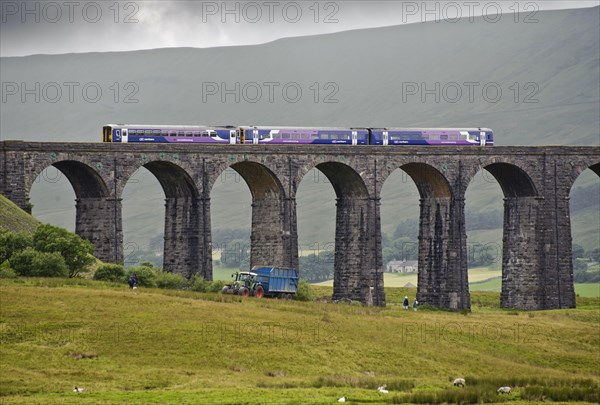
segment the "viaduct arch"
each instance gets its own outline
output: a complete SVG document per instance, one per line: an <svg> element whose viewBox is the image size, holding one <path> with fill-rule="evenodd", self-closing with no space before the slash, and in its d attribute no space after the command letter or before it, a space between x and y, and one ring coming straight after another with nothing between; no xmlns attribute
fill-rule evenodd
<svg viewBox="0 0 600 405"><path fill-rule="evenodd" d="M251 265L269 264L298 267L296 191L304 175L313 168L320 170L330 181L336 193L336 211L334 299L348 298L379 306L385 305L381 246L380 191L386 178L399 167L413 179L420 193L420 209L418 299L434 306L453 309L470 309L467 273L466 235L464 220L464 196L469 183L479 170L486 170L497 180L504 193L503 267L502 306L508 308L538 309L575 307L571 253L571 234L568 197L571 187L581 172L589 168L600 176L600 147L496 147L492 148L337 146L216 145L41 143L2 141L0 145L0 192L22 208L27 208L31 185L44 168L53 165L68 178L76 193L76 232L96 245L96 255L107 262L123 261L121 195L129 177L140 167L145 167L157 178L165 194L165 269L188 277L197 273L212 280L210 217L210 189L224 169L230 167L243 177L252 193Z"/></svg>

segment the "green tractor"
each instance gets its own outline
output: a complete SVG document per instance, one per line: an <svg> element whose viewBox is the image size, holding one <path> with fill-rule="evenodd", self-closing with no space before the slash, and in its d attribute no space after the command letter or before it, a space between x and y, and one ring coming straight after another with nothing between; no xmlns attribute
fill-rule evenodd
<svg viewBox="0 0 600 405"><path fill-rule="evenodd" d="M254 296L258 298L262 298L264 294L264 288L260 282L257 282L257 274L252 272L236 272L232 274L232 280L231 284L225 285L222 290L222 293L227 294L238 294L245 297Z"/></svg>

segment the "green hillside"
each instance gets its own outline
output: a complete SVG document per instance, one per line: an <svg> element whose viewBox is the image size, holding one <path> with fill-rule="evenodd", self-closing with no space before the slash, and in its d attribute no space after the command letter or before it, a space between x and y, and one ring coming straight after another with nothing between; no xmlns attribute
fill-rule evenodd
<svg viewBox="0 0 600 405"><path fill-rule="evenodd" d="M600 43L599 7L595 8L538 12L536 23L516 23L511 17L492 24L479 17L469 21L413 24L283 39L262 45L202 49L178 48L139 51L0 58L2 81L20 83L97 83L104 91L102 99L92 104L78 97L53 103L21 102L20 96L8 97L0 112L0 137L6 139L100 142L100 128L105 123L204 124L285 124L290 125L440 127L486 126L494 129L496 145L599 145L600 67L597 60ZM156 179L143 168L128 183L123 196L123 221L125 242L136 249L149 249L151 240L163 233L164 195ZM302 180L297 194L299 242L303 251L334 242L335 194L323 175L315 169ZM74 191L63 176L52 170L40 176L30 192L34 215L43 221L74 229ZM241 178L231 171L223 174L211 192L212 229L250 227L251 194ZM418 217L419 195L411 179L399 170L383 185L381 205L383 231L391 235L402 220ZM467 190L466 203L469 212L487 212L502 209L502 194L497 183L481 172ZM241 97L203 94L205 83L224 83L227 89L269 82L280 83L272 101L263 87L263 98L253 103ZM584 214L572 212L575 242L588 247L599 241L600 220L591 210ZM115 101L110 86L135 84L134 102ZM297 83L303 91L301 100L291 103L282 98L281 90L286 83ZM447 85L460 88L462 97L440 91L427 97L424 90ZM599 184L597 175L583 175L575 185L576 189ZM483 96L485 86L502 89L501 98ZM407 84L418 84L422 91L410 96L405 90ZM473 99L465 83L475 83ZM239 63L244 60L266 61L262 63ZM320 90L315 102L315 83ZM593 207L600 212L598 200Z"/></svg>
<svg viewBox="0 0 600 405"><path fill-rule="evenodd" d="M415 290L386 289L390 304L386 309L328 303L270 300L141 288L137 290L85 280L20 279L0 281L1 304L0 309L0 397L2 403L90 403L307 404L331 404L344 395L353 403L418 402L498 403L508 399L517 404L542 402L598 401L600 346L598 299L578 299L578 309L534 312L506 311L494 307L497 293L473 293L475 305L471 314L427 310L403 311L397 303L404 294L414 297ZM495 394L500 385L511 385L515 392L507 399ZM453 388L451 381L457 377L467 378L467 388ZM386 383L390 394L379 394L375 388ZM76 385L87 390L80 394L71 392ZM321 286L320 293L331 294L331 290Z"/></svg>
<svg viewBox="0 0 600 405"><path fill-rule="evenodd" d="M0 195L0 230L8 230L14 232L28 232L32 233L41 222L22 210L11 201L2 195Z"/></svg>

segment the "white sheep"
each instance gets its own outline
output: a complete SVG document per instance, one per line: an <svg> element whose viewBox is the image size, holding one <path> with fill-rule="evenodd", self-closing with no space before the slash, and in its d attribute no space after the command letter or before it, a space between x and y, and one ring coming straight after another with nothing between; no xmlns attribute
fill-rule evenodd
<svg viewBox="0 0 600 405"><path fill-rule="evenodd" d="M346 402L346 399L348 399L344 396L340 398L339 397L338 402L342 403Z"/></svg>
<svg viewBox="0 0 600 405"><path fill-rule="evenodd" d="M73 392L77 393L81 393L85 391L85 389L84 388L80 388L76 386L75 386L73 390Z"/></svg>
<svg viewBox="0 0 600 405"><path fill-rule="evenodd" d="M463 378L457 378L453 381L453 385L455 386L459 386L464 387L465 385L465 379Z"/></svg>
<svg viewBox="0 0 600 405"><path fill-rule="evenodd" d="M384 394L388 394L390 392L385 388L387 388L386 384L383 385L377 388L377 391L380 393Z"/></svg>
<svg viewBox="0 0 600 405"><path fill-rule="evenodd" d="M498 394L511 394L512 390L511 387L507 386L502 386L497 390Z"/></svg>

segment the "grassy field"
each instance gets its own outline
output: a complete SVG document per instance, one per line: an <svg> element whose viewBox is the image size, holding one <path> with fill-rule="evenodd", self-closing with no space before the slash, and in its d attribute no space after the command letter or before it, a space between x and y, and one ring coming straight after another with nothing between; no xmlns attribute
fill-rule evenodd
<svg viewBox="0 0 600 405"><path fill-rule="evenodd" d="M353 403L454 403L499 402L524 403L554 399L563 403L579 401L598 402L600 299L578 298L578 309L533 312L507 311L495 307L499 295L489 292L472 292L474 306L471 314L422 309L417 312L403 310L396 304L405 293L414 297L415 289L387 288L388 308L374 308L318 302L283 301L143 288L132 291L123 286L84 280L17 279L0 281L0 403L158 403L331 404L344 395ZM511 397L499 397L495 391L501 384L516 387ZM459 376L467 379L466 389L453 388L450 381ZM312 287L316 296L331 295L329 287ZM385 383L391 393L382 396L375 389ZM87 389L80 395L72 392L74 385Z"/></svg>

